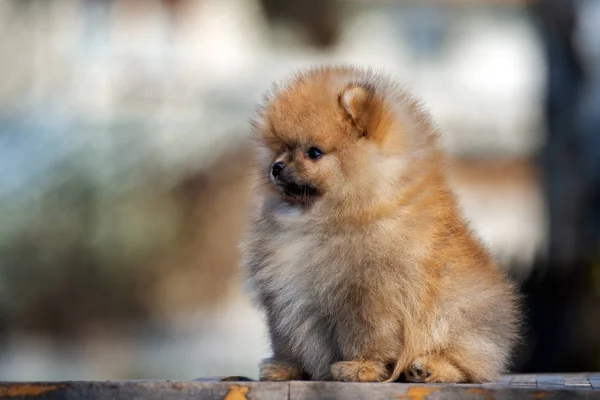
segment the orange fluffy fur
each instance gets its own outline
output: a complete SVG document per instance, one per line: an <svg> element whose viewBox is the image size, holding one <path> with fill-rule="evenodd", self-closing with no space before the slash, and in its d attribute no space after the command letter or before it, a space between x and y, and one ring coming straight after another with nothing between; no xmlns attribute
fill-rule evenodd
<svg viewBox="0 0 600 400"><path fill-rule="evenodd" d="M252 125L258 139L258 207L251 217L243 247L249 282L258 302L266 313L274 356L261 364L261 380L307 379L353 381L395 381L403 374L406 380L417 382L478 382L491 380L506 369L517 334L518 320L515 291L462 218L454 196L446 183L444 154L438 143L438 133L423 110L401 86L382 74L349 67L308 69L268 95Z"/></svg>

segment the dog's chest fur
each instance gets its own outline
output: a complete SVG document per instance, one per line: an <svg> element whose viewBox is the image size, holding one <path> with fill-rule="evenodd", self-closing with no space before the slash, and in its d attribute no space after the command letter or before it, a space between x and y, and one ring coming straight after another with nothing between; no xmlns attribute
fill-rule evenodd
<svg viewBox="0 0 600 400"><path fill-rule="evenodd" d="M372 233L360 230L332 233L331 229L327 229L327 234L304 219L292 209L265 216L255 228L261 241L253 246L254 260L250 260L251 272L250 280L269 316L272 331L287 344L299 363L317 379L326 379L329 374L329 367L333 362L341 360L343 350L339 346L340 329L345 330L352 329L350 316L362 314L361 307L369 307L366 302L361 301L361 290L374 290L370 286L377 285L376 273L369 264L386 262L375 258L386 252L377 251L376 244L369 241Z"/></svg>

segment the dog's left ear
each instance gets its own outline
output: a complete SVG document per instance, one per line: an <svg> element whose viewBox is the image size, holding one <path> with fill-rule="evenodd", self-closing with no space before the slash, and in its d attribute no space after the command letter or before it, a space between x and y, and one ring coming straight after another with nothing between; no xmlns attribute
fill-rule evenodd
<svg viewBox="0 0 600 400"><path fill-rule="evenodd" d="M340 104L341 106L350 118L355 126L363 131L365 135L369 117L369 107L370 99L372 95L368 89L361 86L353 86L344 90L340 96Z"/></svg>

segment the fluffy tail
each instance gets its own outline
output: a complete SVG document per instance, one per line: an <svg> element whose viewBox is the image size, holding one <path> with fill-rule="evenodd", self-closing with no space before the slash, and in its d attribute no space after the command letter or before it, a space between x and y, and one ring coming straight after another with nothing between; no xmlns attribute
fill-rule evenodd
<svg viewBox="0 0 600 400"><path fill-rule="evenodd" d="M384 382L388 383L397 381L400 377L403 372L407 369L412 361L412 357L407 354L407 352L403 352L399 357L391 374L389 378Z"/></svg>

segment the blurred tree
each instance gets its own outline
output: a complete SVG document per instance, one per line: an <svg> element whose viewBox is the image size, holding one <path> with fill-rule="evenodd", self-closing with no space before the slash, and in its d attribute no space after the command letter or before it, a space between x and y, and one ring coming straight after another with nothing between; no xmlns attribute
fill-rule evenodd
<svg viewBox="0 0 600 400"><path fill-rule="evenodd" d="M220 150L214 160L200 166L190 161L171 171L143 149L150 135L139 123L119 127L115 124L97 131L109 145L98 153L98 141L73 143L74 132L94 132L93 125L62 120L51 113L34 112L0 119L0 341L16 332L37 335L58 340L78 340L101 328L106 332L126 332L135 327L149 323L164 326L165 320L214 305L226 297L236 276L237 260L236 246L249 193L247 171L252 155L245 141L240 140Z"/></svg>
<svg viewBox="0 0 600 400"><path fill-rule="evenodd" d="M268 19L271 24L281 20L286 22L296 24L305 30L308 34L312 45L319 47L328 47L334 45L338 39L340 21L338 8L336 0L305 0L301 1L293 0L261 0L263 8Z"/></svg>

